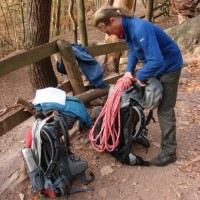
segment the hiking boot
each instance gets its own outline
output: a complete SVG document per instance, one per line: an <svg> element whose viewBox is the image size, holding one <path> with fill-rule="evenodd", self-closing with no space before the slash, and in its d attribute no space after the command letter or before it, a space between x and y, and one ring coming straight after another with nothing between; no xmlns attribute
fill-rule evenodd
<svg viewBox="0 0 200 200"><path fill-rule="evenodd" d="M159 154L158 156L154 158L150 161L151 165L160 166L165 166L176 161L177 159L176 155L175 154L171 155L169 155Z"/></svg>

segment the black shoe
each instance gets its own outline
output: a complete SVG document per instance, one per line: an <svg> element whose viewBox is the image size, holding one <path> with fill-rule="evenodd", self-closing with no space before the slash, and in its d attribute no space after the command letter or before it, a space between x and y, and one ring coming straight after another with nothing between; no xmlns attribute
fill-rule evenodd
<svg viewBox="0 0 200 200"><path fill-rule="evenodd" d="M150 166L150 162L148 161L143 160L141 157L137 156L137 159L135 165L146 166Z"/></svg>
<svg viewBox="0 0 200 200"><path fill-rule="evenodd" d="M151 165L160 166L165 166L176 161L177 159L176 155L175 154L171 155L168 155L160 154L155 158L154 158L150 161Z"/></svg>
<svg viewBox="0 0 200 200"><path fill-rule="evenodd" d="M131 165L135 165L134 166L136 165L145 166L150 166L150 162L148 161L142 160L144 159L132 153L129 153L129 154L126 160L125 159L125 164Z"/></svg>

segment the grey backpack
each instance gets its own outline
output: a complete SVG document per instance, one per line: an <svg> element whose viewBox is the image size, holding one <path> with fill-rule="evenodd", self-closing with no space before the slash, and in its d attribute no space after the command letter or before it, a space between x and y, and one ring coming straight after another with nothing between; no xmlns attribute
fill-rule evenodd
<svg viewBox="0 0 200 200"><path fill-rule="evenodd" d="M79 188L73 189L72 186L73 182L76 178L80 177L82 184L86 185L94 179L94 175L90 172L91 180L86 180L85 172L88 167L87 161L82 160L76 155L71 151L70 142L67 125L64 116L60 114L57 114L47 119L37 119L34 124L32 130L32 145L31 149L33 153L33 158L36 165L35 169L29 172L29 176L34 190L50 196L57 197L77 192L88 191L92 191L94 188L85 188L87 189Z"/></svg>

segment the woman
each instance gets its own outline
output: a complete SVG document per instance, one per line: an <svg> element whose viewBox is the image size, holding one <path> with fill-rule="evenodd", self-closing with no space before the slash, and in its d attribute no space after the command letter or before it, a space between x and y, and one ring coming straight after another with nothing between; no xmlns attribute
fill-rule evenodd
<svg viewBox="0 0 200 200"><path fill-rule="evenodd" d="M151 77L159 77L160 80L163 86L163 97L158 109L158 118L162 134L161 143L161 151L159 155L151 160L151 165L164 166L176 161L176 150L177 146L176 137L176 121L174 108L176 103L177 91L181 71L182 61L182 56L180 50L174 41L159 27L147 21L134 17L130 12L123 8L116 8L112 6L105 5L95 12L94 19L94 26L101 31L109 35L116 35L117 37L125 40L129 49L128 62L125 75L126 76L138 82L141 87L145 86L145 81ZM139 60L141 60L143 64L142 68L138 70L135 78L133 75L136 65Z"/></svg>

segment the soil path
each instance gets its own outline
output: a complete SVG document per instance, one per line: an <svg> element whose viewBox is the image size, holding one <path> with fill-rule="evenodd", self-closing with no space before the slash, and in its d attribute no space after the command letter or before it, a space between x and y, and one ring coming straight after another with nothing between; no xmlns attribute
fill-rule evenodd
<svg viewBox="0 0 200 200"><path fill-rule="evenodd" d="M74 194L68 197L69 200L88 199L97 200L104 199L109 200L114 199L119 200L123 199L130 200L174 200L178 199L185 200L200 200L200 188L199 184L200 178L200 146L199 142L200 136L200 106L199 102L200 98L200 85L198 75L200 70L200 60L183 70L181 78L176 109L177 119L177 135L178 147L177 154L178 158L177 162L166 167L161 168L153 166L149 167L136 167L122 165L116 161L107 153L99 153L94 151L91 146L88 139L88 129L75 136L72 141L72 145L74 152L78 154L83 159L87 160L89 165L87 172L93 171L97 179L89 186L94 188L95 192L90 192ZM39 199L39 197L33 196L30 183L27 177L21 154L22 149L25 145L25 138L27 131L31 128L34 118L31 118L26 121L5 135L0 138L0 199L11 200L20 199ZM139 145L133 145L133 152L145 158L149 160L158 154L160 149L160 132L158 123L156 118L156 123L150 123L148 138L150 141L151 145L148 151ZM74 187L78 186L82 188L77 180Z"/></svg>

